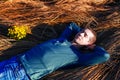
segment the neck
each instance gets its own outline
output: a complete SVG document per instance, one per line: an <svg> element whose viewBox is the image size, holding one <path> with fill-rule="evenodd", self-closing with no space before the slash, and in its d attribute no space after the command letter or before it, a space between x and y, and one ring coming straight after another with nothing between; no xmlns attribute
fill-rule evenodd
<svg viewBox="0 0 120 80"><path fill-rule="evenodd" d="M83 47L77 43L73 40L71 43L73 43L71 44L77 48Z"/></svg>

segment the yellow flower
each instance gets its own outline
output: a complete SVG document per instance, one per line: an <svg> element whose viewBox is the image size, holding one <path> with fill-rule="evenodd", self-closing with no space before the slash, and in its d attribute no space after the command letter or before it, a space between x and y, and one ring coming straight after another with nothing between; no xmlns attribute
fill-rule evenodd
<svg viewBox="0 0 120 80"><path fill-rule="evenodd" d="M11 39L12 38L19 40L25 37L26 37L28 31L30 31L30 30L28 26L23 26L25 25L21 26L14 26L9 28L8 31L8 37L9 35Z"/></svg>

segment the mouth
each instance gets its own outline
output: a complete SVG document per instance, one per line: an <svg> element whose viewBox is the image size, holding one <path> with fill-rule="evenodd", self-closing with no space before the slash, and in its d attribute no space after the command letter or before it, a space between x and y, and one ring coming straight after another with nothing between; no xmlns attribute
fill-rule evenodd
<svg viewBox="0 0 120 80"><path fill-rule="evenodd" d="M81 40L81 37L77 36L76 39Z"/></svg>

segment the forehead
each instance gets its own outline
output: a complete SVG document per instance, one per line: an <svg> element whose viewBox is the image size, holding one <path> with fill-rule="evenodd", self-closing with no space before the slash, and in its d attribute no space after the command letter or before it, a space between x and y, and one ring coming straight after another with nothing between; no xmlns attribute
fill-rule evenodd
<svg viewBox="0 0 120 80"><path fill-rule="evenodd" d="M87 35L87 36L91 37L95 37L94 36L93 32L89 29L84 29L84 33L88 34Z"/></svg>

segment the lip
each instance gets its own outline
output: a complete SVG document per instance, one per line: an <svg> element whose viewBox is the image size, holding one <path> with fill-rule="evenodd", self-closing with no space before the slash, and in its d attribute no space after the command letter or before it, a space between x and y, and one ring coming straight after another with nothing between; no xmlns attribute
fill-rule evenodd
<svg viewBox="0 0 120 80"><path fill-rule="evenodd" d="M77 36L76 35L76 39L81 40L81 37Z"/></svg>

